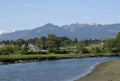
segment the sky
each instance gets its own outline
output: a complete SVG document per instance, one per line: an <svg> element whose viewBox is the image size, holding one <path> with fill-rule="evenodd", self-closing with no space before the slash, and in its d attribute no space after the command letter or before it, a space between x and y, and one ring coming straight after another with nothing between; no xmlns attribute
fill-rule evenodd
<svg viewBox="0 0 120 81"><path fill-rule="evenodd" d="M33 29L37 27L41 26L47 23L53 23L53 24L61 26L62 25L70 24L78 22L85 22L100 23L107 24L120 23L120 0L0 0L0 30L18 30L29 29Z"/></svg>

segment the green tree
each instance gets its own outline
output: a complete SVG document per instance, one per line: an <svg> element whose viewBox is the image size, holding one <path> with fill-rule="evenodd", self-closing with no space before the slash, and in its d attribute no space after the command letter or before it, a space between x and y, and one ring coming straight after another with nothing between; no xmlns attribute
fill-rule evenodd
<svg viewBox="0 0 120 81"><path fill-rule="evenodd" d="M31 39L27 40L27 43L30 44L34 44L35 42L35 40L34 39Z"/></svg>
<svg viewBox="0 0 120 81"><path fill-rule="evenodd" d="M85 47L83 42L79 42L77 45L76 49L78 53L82 53L82 51Z"/></svg>
<svg viewBox="0 0 120 81"><path fill-rule="evenodd" d="M101 51L100 47L95 47L94 52L94 53L98 54L102 52Z"/></svg>
<svg viewBox="0 0 120 81"><path fill-rule="evenodd" d="M23 47L21 46L25 44L25 40L23 39L18 39L17 41L16 39L16 44L17 44L21 47Z"/></svg>
<svg viewBox="0 0 120 81"><path fill-rule="evenodd" d="M13 49L13 53L17 54L20 53L21 48L20 47L19 45L14 45L12 49Z"/></svg>
<svg viewBox="0 0 120 81"><path fill-rule="evenodd" d="M47 38L47 45L48 49L50 52L54 52L59 51L60 43L60 42L56 36L57 35L51 34L49 34Z"/></svg>
<svg viewBox="0 0 120 81"><path fill-rule="evenodd" d="M74 40L74 43L78 43L78 41L76 37Z"/></svg>
<svg viewBox="0 0 120 81"><path fill-rule="evenodd" d="M11 48L8 46L4 46L0 47L0 53L3 54L8 55L6 54L11 54L13 52Z"/></svg>
<svg viewBox="0 0 120 81"><path fill-rule="evenodd" d="M27 44L24 44L21 49L20 53L23 54L28 54L28 52L29 48Z"/></svg>
<svg viewBox="0 0 120 81"><path fill-rule="evenodd" d="M116 48L116 40L114 39L108 39L105 43L105 45L107 49L108 52L114 52L114 51Z"/></svg>
<svg viewBox="0 0 120 81"><path fill-rule="evenodd" d="M119 53L120 51L120 32L119 32L116 37L116 46Z"/></svg>
<svg viewBox="0 0 120 81"><path fill-rule="evenodd" d="M46 39L47 41L46 37L42 36L44 37L39 38L41 39L41 49L46 49Z"/></svg>
<svg viewBox="0 0 120 81"><path fill-rule="evenodd" d="M35 42L35 44L38 48L40 50L42 46L42 42L40 38L37 38Z"/></svg>

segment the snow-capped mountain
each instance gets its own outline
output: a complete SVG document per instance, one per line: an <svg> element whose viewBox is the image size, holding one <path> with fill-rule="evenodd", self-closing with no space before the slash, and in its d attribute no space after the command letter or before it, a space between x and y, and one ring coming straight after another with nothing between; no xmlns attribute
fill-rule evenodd
<svg viewBox="0 0 120 81"><path fill-rule="evenodd" d="M15 30L0 30L0 36L2 34L15 32Z"/></svg>
<svg viewBox="0 0 120 81"><path fill-rule="evenodd" d="M69 39L73 39L77 38L78 40L91 39L89 38L94 39L103 39L103 40L105 39L112 38L116 36L119 31L120 33L120 24L105 24L89 23L78 23L67 25L60 26L49 23L43 26L39 27L38 27L34 29L30 30L26 30L14 31L0 31L1 35L0 36L0 40L16 40L20 38L27 39L39 37L46 36L49 34L54 34L61 37L61 36L65 36L71 38ZM3 34L4 33L6 34Z"/></svg>

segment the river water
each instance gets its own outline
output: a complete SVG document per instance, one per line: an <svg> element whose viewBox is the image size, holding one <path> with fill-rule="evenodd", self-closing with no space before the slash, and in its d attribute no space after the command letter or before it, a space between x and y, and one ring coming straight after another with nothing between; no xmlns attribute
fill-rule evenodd
<svg viewBox="0 0 120 81"><path fill-rule="evenodd" d="M74 59L58 60L50 61L38 62L26 63L12 64L4 65L0 65L0 81L72 81L80 78L81 77L85 76L87 74L93 70L96 65L102 62L110 61L115 60L119 60L120 58L118 57L103 57L101 58L90 58L78 59Z"/></svg>

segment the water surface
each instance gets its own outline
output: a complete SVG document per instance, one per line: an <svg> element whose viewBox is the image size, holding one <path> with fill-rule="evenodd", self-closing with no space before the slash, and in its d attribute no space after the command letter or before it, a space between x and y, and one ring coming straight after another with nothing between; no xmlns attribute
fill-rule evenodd
<svg viewBox="0 0 120 81"><path fill-rule="evenodd" d="M103 57L101 58L92 58L78 59L74 59L60 60L48 61L40 62L24 63L14 64L4 65L0 65L0 81L72 81L81 77L85 75L90 72L91 72L91 71L95 66L96 65L102 62L110 61L115 60L116 60L120 59L120 58L116 57Z"/></svg>

